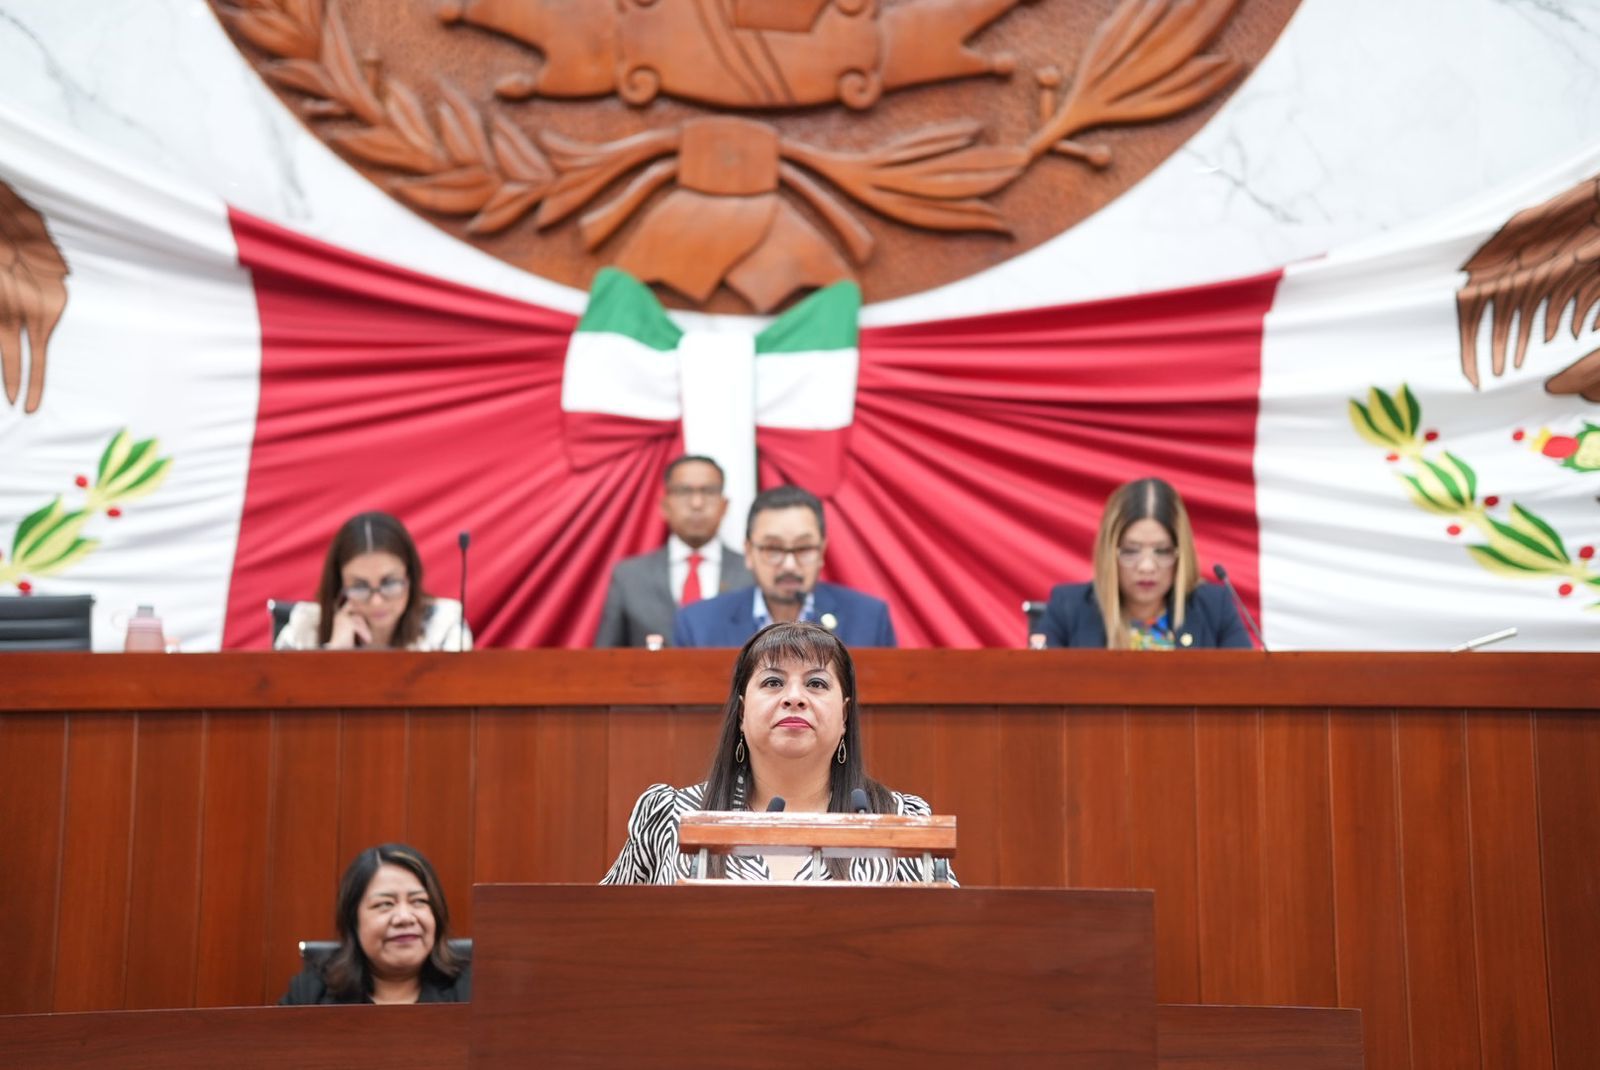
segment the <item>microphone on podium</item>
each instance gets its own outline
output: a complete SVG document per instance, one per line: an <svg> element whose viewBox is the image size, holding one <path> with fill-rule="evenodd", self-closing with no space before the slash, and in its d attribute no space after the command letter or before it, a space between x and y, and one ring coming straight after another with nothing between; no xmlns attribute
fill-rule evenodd
<svg viewBox="0 0 1600 1070"><path fill-rule="evenodd" d="M1259 645L1263 652L1270 653L1270 649L1248 608L1221 564L1216 562L1213 567L1213 571L1218 580L1224 584L1249 631Z"/></svg>
<svg viewBox="0 0 1600 1070"><path fill-rule="evenodd" d="M463 530L458 533L458 544L460 555L460 587L459 585L461 619L458 631L458 653L464 652L464 642L467 625L466 609L467 605L467 559L471 536L469 531Z"/></svg>
<svg viewBox="0 0 1600 1070"><path fill-rule="evenodd" d="M852 811L859 814L870 812L870 806L867 794L863 788L852 789L850 796L850 803Z"/></svg>
<svg viewBox="0 0 1600 1070"><path fill-rule="evenodd" d="M1448 652L1453 653L1467 652L1514 637L1518 634L1518 628L1513 626L1495 632L1480 636L1450 648Z"/></svg>
<svg viewBox="0 0 1600 1070"><path fill-rule="evenodd" d="M786 806L786 802L784 798L780 796L774 796L770 800L766 807L766 812L774 813L784 811Z"/></svg>

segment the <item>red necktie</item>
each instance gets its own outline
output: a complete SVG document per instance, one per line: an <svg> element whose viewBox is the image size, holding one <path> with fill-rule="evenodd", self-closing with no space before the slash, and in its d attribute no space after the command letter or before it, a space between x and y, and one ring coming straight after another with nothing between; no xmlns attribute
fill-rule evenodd
<svg viewBox="0 0 1600 1070"><path fill-rule="evenodd" d="M698 572L698 568L704 558L697 552L692 552L688 559L688 571L684 582L680 604L686 606L701 600L702 596L700 578Z"/></svg>

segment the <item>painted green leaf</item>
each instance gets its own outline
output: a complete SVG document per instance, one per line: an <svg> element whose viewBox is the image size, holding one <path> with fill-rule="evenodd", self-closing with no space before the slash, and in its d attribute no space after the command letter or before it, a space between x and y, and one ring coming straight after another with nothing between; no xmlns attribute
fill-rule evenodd
<svg viewBox="0 0 1600 1070"><path fill-rule="evenodd" d="M56 515L62 512L62 498L58 495L52 502L25 517L19 525L13 541L12 552L13 561L23 557L28 546L34 541L31 537L40 526L51 522Z"/></svg>
<svg viewBox="0 0 1600 1070"><path fill-rule="evenodd" d="M59 554L51 560L30 563L30 572L36 575L46 575L62 571L95 550L100 544L100 540L91 538L76 538Z"/></svg>
<svg viewBox="0 0 1600 1070"><path fill-rule="evenodd" d="M1512 525L1517 531L1543 547L1549 555L1566 564L1569 559L1562 540L1557 532L1543 519L1519 505L1513 505L1511 509Z"/></svg>
<svg viewBox="0 0 1600 1070"><path fill-rule="evenodd" d="M1453 470L1455 475L1464 488L1465 502L1471 503L1476 501L1477 493L1477 479L1474 469L1467 463L1447 450L1444 455L1446 466Z"/></svg>
<svg viewBox="0 0 1600 1070"><path fill-rule="evenodd" d="M130 448L130 437L127 429L122 429L112 439L103 452L97 472L97 484L103 483L109 472L113 472L120 467Z"/></svg>
<svg viewBox="0 0 1600 1070"><path fill-rule="evenodd" d="M1406 430L1404 418L1396 405L1393 397L1383 390L1375 390L1376 399L1381 407L1383 418L1396 429L1402 433Z"/></svg>
<svg viewBox="0 0 1600 1070"><path fill-rule="evenodd" d="M1368 412L1377 430L1396 445L1412 437L1405 431L1403 421L1393 399L1387 393L1374 386L1369 392Z"/></svg>
<svg viewBox="0 0 1600 1070"><path fill-rule="evenodd" d="M1400 476L1410 487L1414 502L1421 507L1431 512L1454 517L1460 510L1450 501L1433 498L1418 478L1408 475Z"/></svg>
<svg viewBox="0 0 1600 1070"><path fill-rule="evenodd" d="M1414 435L1421 422L1421 414L1420 405L1406 383L1401 385L1400 392L1401 403L1404 407L1406 420L1405 427L1409 438Z"/></svg>
<svg viewBox="0 0 1600 1070"><path fill-rule="evenodd" d="M1453 503L1459 508L1468 504L1472 499L1465 494L1463 482L1456 475L1440 464L1423 459L1422 463L1428 475L1432 476L1437 485L1430 484L1430 490L1442 491L1443 496Z"/></svg>
<svg viewBox="0 0 1600 1070"><path fill-rule="evenodd" d="M135 444L119 466L115 468L110 478L105 481L106 490L124 483L147 463L146 459L156 444L156 440L152 438L141 441Z"/></svg>
<svg viewBox="0 0 1600 1070"><path fill-rule="evenodd" d="M1467 546L1468 553L1483 567L1489 571L1503 575L1510 575L1522 578L1540 574L1545 570L1536 567L1532 568L1519 564L1488 546L1478 545Z"/></svg>
<svg viewBox="0 0 1600 1070"><path fill-rule="evenodd" d="M62 556L77 538L88 515L84 510L75 510L56 517L47 524L40 526L30 544L22 549L18 559L30 569L35 569L35 562L51 562Z"/></svg>
<svg viewBox="0 0 1600 1070"><path fill-rule="evenodd" d="M1349 415L1352 425L1360 437L1372 444L1387 449L1391 449L1398 444L1382 434L1375 425L1366 406L1352 399L1349 403L1350 409Z"/></svg>
<svg viewBox="0 0 1600 1070"><path fill-rule="evenodd" d="M160 486L171 467L171 458L164 458L147 467L131 484L118 491L116 496L119 501L127 501L142 497L152 492Z"/></svg>
<svg viewBox="0 0 1600 1070"><path fill-rule="evenodd" d="M1560 559L1552 556L1542 544L1529 538L1512 526L1491 519L1490 545L1503 555L1524 565L1532 571L1549 571L1559 568L1564 562Z"/></svg>

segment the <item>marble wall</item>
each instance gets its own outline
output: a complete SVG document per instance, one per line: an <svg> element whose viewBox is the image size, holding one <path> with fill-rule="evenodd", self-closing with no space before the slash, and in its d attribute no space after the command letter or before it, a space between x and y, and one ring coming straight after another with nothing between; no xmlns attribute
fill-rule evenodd
<svg viewBox="0 0 1600 1070"><path fill-rule="evenodd" d="M1600 4L1592 0L1306 0L1273 51L1199 136L1111 206L1048 244L960 283L869 308L867 322L887 323L1173 287L1267 270L1383 233L1567 157L1600 138ZM322 146L273 96L228 41L204 0L0 0L0 103L69 127L113 153L185 176L240 208L353 249L513 295L577 311L584 297L466 249L400 207Z"/></svg>

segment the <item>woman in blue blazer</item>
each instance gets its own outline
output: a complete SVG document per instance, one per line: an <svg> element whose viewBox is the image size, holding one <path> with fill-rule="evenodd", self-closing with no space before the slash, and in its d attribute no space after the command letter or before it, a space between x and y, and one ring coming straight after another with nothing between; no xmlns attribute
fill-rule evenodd
<svg viewBox="0 0 1600 1070"><path fill-rule="evenodd" d="M1204 584L1199 574L1191 526L1181 499L1170 483L1147 477L1119 487L1108 500L1099 528L1094 555L1094 583L1062 584L1053 589L1039 627L1047 646L1153 650L1196 648L1249 648L1252 644L1226 590Z"/></svg>

